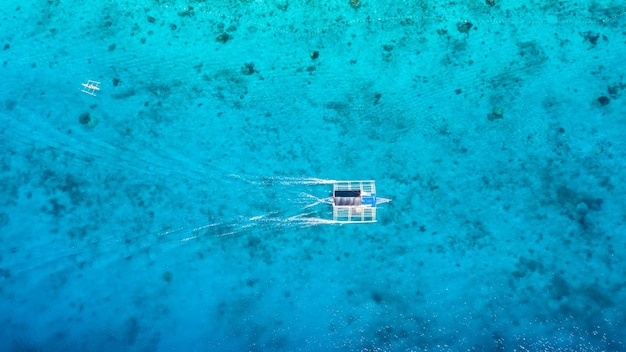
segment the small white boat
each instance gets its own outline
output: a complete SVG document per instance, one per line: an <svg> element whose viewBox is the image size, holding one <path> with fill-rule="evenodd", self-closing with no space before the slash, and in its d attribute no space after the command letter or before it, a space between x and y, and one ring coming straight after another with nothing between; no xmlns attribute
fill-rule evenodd
<svg viewBox="0 0 626 352"><path fill-rule="evenodd" d="M99 86L100 82L95 81L91 80L88 80L87 83L82 83L83 88L81 91L85 93L90 95L95 96L95 92L100 90Z"/></svg>
<svg viewBox="0 0 626 352"><path fill-rule="evenodd" d="M376 214L377 206L391 201L390 199L377 197L375 184L375 180L352 180L348 181L334 181L334 186L332 196L324 199L323 202L333 206L333 222L338 223L371 223L377 221Z"/></svg>

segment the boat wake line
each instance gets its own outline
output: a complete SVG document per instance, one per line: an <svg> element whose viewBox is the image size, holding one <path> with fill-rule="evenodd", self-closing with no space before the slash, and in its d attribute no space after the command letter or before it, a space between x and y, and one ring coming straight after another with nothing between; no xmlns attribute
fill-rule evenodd
<svg viewBox="0 0 626 352"><path fill-rule="evenodd" d="M176 232L168 231L162 232L159 236L168 237L181 243L208 237L221 237L239 235L254 231L274 232L299 229L321 225L339 224L372 223L377 221L377 205L388 203L391 199L377 197L375 184L374 180L363 180L339 181L315 178L286 178L282 177L262 178L238 177L242 180L253 185L258 189L265 185L275 191L275 187L280 190L272 193L275 198L267 205L274 206L287 205L283 210L269 211L265 214L250 217L238 216L230 221L222 221L218 219L207 224L178 228ZM333 184L332 196L320 198L308 192L310 186ZM283 186L304 186L307 191L302 190L295 196L289 196L301 188ZM323 204L325 207L316 207Z"/></svg>
<svg viewBox="0 0 626 352"><path fill-rule="evenodd" d="M272 211L265 214L248 217L244 216L238 216L230 219L217 219L204 224L181 226L158 233L157 237L169 238L169 242L177 242L181 243L211 237L223 237L241 235L254 231L276 232L286 230L294 230L321 225L334 224L333 220L324 219L324 208L316 206L326 203L326 200L302 191L295 199L290 199L291 209Z"/></svg>

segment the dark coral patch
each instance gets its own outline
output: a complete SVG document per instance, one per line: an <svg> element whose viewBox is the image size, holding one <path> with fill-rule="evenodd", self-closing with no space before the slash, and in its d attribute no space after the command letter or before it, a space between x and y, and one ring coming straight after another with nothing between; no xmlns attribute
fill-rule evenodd
<svg viewBox="0 0 626 352"><path fill-rule="evenodd" d="M376 304L380 304L381 303L383 299L382 295L378 292L372 292L372 299Z"/></svg>
<svg viewBox="0 0 626 352"><path fill-rule="evenodd" d="M232 39L232 35L231 37L228 33L222 33L216 37L216 41L223 44L227 43L228 41Z"/></svg>
<svg viewBox="0 0 626 352"><path fill-rule="evenodd" d="M79 117L79 123L83 125L88 125L91 120L90 115L90 114L86 112L86 113L81 114Z"/></svg>
<svg viewBox="0 0 626 352"><path fill-rule="evenodd" d="M600 96L602 97L597 98L598 103L602 106L608 105L610 103L610 99L609 98L605 96Z"/></svg>
<svg viewBox="0 0 626 352"><path fill-rule="evenodd" d="M468 34L470 30L473 26L473 24L469 22L461 22L457 23L457 29L460 33L464 33Z"/></svg>
<svg viewBox="0 0 626 352"><path fill-rule="evenodd" d="M167 271L162 274L162 279L168 283L172 282L173 276L172 272L168 271Z"/></svg>
<svg viewBox="0 0 626 352"><path fill-rule="evenodd" d="M243 66L241 70L244 75L251 75L257 72L259 72L255 70L254 63L252 62L248 63L245 63L244 68Z"/></svg>

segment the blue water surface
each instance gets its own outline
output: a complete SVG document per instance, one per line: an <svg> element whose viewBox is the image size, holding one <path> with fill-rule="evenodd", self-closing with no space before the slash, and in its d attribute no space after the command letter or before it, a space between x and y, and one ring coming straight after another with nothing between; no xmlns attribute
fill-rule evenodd
<svg viewBox="0 0 626 352"><path fill-rule="evenodd" d="M0 10L0 312L0 346L3 351L517 351L557 350L626 351L626 64L626 6L623 1L415 1L159 0L117 1L39 0L28 3L6 0ZM379 195L393 199L379 208L377 224L331 225L332 209L319 201L331 193L333 180L375 179ZM100 82L94 96L81 91L88 80Z"/></svg>

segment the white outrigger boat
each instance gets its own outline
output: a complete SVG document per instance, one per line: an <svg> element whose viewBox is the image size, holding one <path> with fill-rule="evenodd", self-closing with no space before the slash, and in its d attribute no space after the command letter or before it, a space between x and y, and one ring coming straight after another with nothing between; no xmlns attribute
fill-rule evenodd
<svg viewBox="0 0 626 352"><path fill-rule="evenodd" d="M333 206L333 222L342 224L347 223L372 223L377 221L376 214L377 206L391 201L390 199L377 197L375 184L375 180L351 180L349 181L333 181L334 186L332 196L324 199L323 202Z"/></svg>
<svg viewBox="0 0 626 352"><path fill-rule="evenodd" d="M99 86L100 84L101 83L93 80L88 80L87 83L82 83L83 88L81 91L87 94L94 96L96 96L95 93L100 90Z"/></svg>

